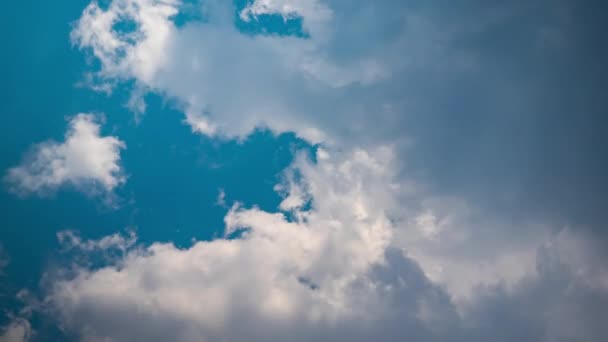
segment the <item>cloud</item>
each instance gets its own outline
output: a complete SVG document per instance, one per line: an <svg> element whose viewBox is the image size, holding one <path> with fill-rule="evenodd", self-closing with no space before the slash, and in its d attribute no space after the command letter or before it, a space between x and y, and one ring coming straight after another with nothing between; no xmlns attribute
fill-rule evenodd
<svg viewBox="0 0 608 342"><path fill-rule="evenodd" d="M602 191L591 191L591 182L603 189L607 184L597 171L608 167L594 151L603 134L592 124L603 106L595 106L577 116L566 110L594 94L565 95L552 79L557 73L589 90L588 81L563 74L566 65L579 65L569 51L579 42L580 23L563 17L569 10L587 12L564 1L537 21L545 3L516 6L477 2L448 6L420 2L380 1L358 5L337 1L255 1L238 8L229 2L206 1L200 6L204 20L175 25L173 18L181 3L134 0L115 0L104 10L92 2L73 31L73 43L99 57L101 69L98 74L101 82L133 80L140 86L173 100L183 111L193 131L212 136L245 137L257 127L264 126L276 132L293 132L313 143L321 142L332 150L393 144L402 176L398 182L424 190L401 196L408 204L406 221L427 212L438 219L434 240L411 233L399 239L416 255L429 275L442 273L464 297L478 283L515 282L530 271L535 249L552 230L567 226L601 233L605 230ZM248 32L239 29L238 20L252 22L273 14L287 21L302 17L302 29L310 34L306 37ZM127 34L106 22L120 23L126 19L139 23L135 34ZM163 59L137 59L150 49L162 51ZM565 103L548 107L546 98ZM572 123L592 135L572 131ZM538 70L538 77L529 80L530 69ZM510 34L522 38L516 41L501 38ZM108 35L113 39L88 39ZM556 134L545 135L545 127ZM479 265L479 258L489 262ZM553 165L548 173L546 163Z"/></svg>
<svg viewBox="0 0 608 342"><path fill-rule="evenodd" d="M492 339L542 341L573 339L601 340L606 331L593 317L600 317L606 292L605 269L599 263L604 245L591 243L605 230L604 192L590 189L606 187L600 145L606 135L596 123L607 104L601 96L604 85L589 75L606 74L600 62L606 51L584 40L598 35L568 13L576 13L594 23L602 21L572 2L501 4L477 1L446 5L385 0L355 4L342 1L254 1L241 8L225 1L206 1L200 5L203 20L175 23L181 5L179 1L115 0L103 7L92 1L74 27L71 42L94 55L100 63L93 85L106 88L118 82L135 81L132 103L144 110L143 94L149 90L173 101L195 133L241 139L260 126L278 132L293 132L312 143L323 143L313 163L300 158L276 189L285 196L277 214L235 205L226 217L226 239L198 243L184 250L163 242L130 250L119 262L100 269L78 268L76 277L57 281L49 296L62 323L85 339L146 340L256 339L321 340L388 338L421 340L483 341ZM302 35L269 34L253 25L246 30L238 25L259 23L267 16L279 16L285 23L301 20ZM588 307L595 313L579 324L573 319ZM127 324L125 317L137 317L138 324Z"/></svg>
<svg viewBox="0 0 608 342"><path fill-rule="evenodd" d="M391 208L402 208L394 202L402 190L395 183L392 148L386 147L373 151L356 150L340 153L318 150L315 164L302 154L285 173L284 181L276 188L285 196L280 211L273 213L234 204L225 217L225 238L196 242L191 247L180 249L170 243L155 243L149 246L135 246L131 237L110 236L97 242L62 238L71 248L81 248L85 253L119 248L122 254L110 259L105 267L93 267L86 262L52 278L45 302L61 325L84 341L174 340L179 341L263 341L271 339L298 341L366 341L371 339L433 341L486 341L490 339L532 341L558 341L566 338L600 340L607 332L597 318L607 313L602 303L608 299L608 270L602 263L602 253L589 238L567 230L554 234L536 246L531 259L533 271L522 275L513 285L503 282L477 283L474 296L464 303L455 303L453 294L428 276L408 250L396 247L394 237L401 232L420 228L390 217Z"/></svg>
<svg viewBox="0 0 608 342"><path fill-rule="evenodd" d="M125 148L125 144L117 138L112 136L100 136L100 126L92 114L79 114L71 119L63 142L48 141L35 146L30 153L23 161L21 165L8 170L5 179L13 192L22 195L38 194L43 195L53 191L64 185L70 185L84 192L94 192L99 190L110 192L126 180L120 165L120 150Z"/></svg>
<svg viewBox="0 0 608 342"><path fill-rule="evenodd" d="M334 138L323 130L332 126L325 123L330 114L351 112L352 119L362 115L361 103L350 104L354 93L344 90L347 85L371 84L383 78L389 70L382 70L390 65L387 60L376 60L374 56L357 56L344 60L335 56L325 56L325 50L332 45L324 40L332 16L328 6L320 2L290 6L298 16L304 15L304 28L314 32L309 39L288 36L246 35L233 25L233 16L225 14L235 10L230 2L206 2L201 10L208 23L190 22L178 28L172 19L179 9L179 3L175 1L163 2L139 0L114 0L105 11L94 2L89 5L72 33L72 40L76 45L93 53L101 63L101 69L97 75L102 83L134 79L138 85L160 93L174 100L185 111L188 124L196 131L204 134L243 138L258 126L265 126L276 132L292 131L311 141L326 141ZM251 4L243 13L262 15L266 12L276 10L274 6ZM124 22L135 22L136 31L127 33L115 28ZM394 50L391 58L397 59L398 51ZM328 96L319 96L322 91ZM312 26L325 28L316 30Z"/></svg>
<svg viewBox="0 0 608 342"><path fill-rule="evenodd" d="M3 327L0 333L0 342L25 342L29 341L32 336L33 332L30 324L27 320L21 319L13 319L7 326Z"/></svg>
<svg viewBox="0 0 608 342"><path fill-rule="evenodd" d="M22 317L14 317L7 309L3 309L3 315L7 316L9 322L5 325L0 327L0 342L25 342L29 341L33 333L31 326L28 320ZM4 272L6 267L10 262L10 258L3 245L0 243L0 278L3 282L6 281L6 275ZM27 315L28 308L26 308L20 313ZM5 293L2 294L4 297Z"/></svg>
<svg viewBox="0 0 608 342"><path fill-rule="evenodd" d="M247 21L258 20L259 16L270 15L280 15L286 21L291 19L302 18L304 28L307 32L315 37L324 33L325 26L333 17L333 11L324 2L315 0L310 1L274 0L258 0L252 2L240 11L239 15L242 20Z"/></svg>
<svg viewBox="0 0 608 342"><path fill-rule="evenodd" d="M290 212L271 213L255 208L246 209L235 204L225 217L227 238L238 233L239 237L196 243L188 249L179 249L172 244L160 243L130 251L119 263L97 270L79 269L75 278L56 281L49 297L65 325L81 333L84 340L102 340L106 338L119 341L137 339L164 340L170 336L181 341L215 339L243 339L251 328L263 340L275 332L255 328L269 325L287 333L299 326L319 326L361 317L369 318L368 298L350 294L360 291L359 286L370 286L363 277L373 264L382 263L391 235L391 223L384 213L381 195L389 190L384 179L391 176L382 164L390 162L390 153L383 151L376 157L362 151L356 151L342 159L322 159L314 165L301 155L292 171L303 175L298 187L304 187L312 200L309 211L298 205L286 206ZM366 197L366 193L377 193L380 197ZM103 241L93 246L109 245ZM89 250L90 242L82 245Z"/></svg>
<svg viewBox="0 0 608 342"><path fill-rule="evenodd" d="M524 4L469 1L458 5L384 0L355 5L344 1L255 1L238 8L229 1L205 1L199 6L203 20L191 20L177 26L174 19L182 6L179 1L114 0L105 9L93 2L87 8L71 34L74 44L97 57L102 67L96 75L97 83L136 82L136 94L142 89L162 95L184 111L187 121L195 132L213 136L244 137L260 125L276 132L292 131L312 142L367 145L399 143L402 159L426 186L439 194L465 198L493 214L516 217L522 221L545 220L557 224L584 226L604 234L606 191L608 184L603 176L608 168L601 151L606 136L605 125L597 125L607 105L603 93L606 76L605 58L608 50L598 43L605 20L597 2L586 7L570 1L540 1ZM288 22L300 18L307 37L263 33L263 29L242 30L240 23L262 23L264 18L277 16ZM121 29L121 23L136 23L134 31Z"/></svg>
<svg viewBox="0 0 608 342"><path fill-rule="evenodd" d="M598 252L597 245L587 237L582 237L567 230L562 232L538 249L536 260L537 274L527 277L511 290L500 287L480 288L477 294L477 305L472 308L467 319L467 325L474 328L472 336L479 340L493 339L500 341L522 340L527 341L602 341L608 337L608 329L599 317L605 316L608 302L607 269L600 261L605 256L595 255L584 255L590 251Z"/></svg>
<svg viewBox="0 0 608 342"><path fill-rule="evenodd" d="M131 231L127 237L121 235L116 233L102 238L99 240L84 240L76 233L72 231L62 231L57 233L57 238L59 242L64 248L66 250L77 249L86 252L102 251L110 249L115 249L124 252L134 245L136 241L135 233Z"/></svg>

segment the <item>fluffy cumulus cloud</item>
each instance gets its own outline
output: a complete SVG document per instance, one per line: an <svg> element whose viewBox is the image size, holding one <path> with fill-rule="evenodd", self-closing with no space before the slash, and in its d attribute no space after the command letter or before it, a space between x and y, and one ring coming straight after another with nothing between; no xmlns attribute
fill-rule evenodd
<svg viewBox="0 0 608 342"><path fill-rule="evenodd" d="M4 179L13 191L21 195L38 194L46 194L55 190L64 185L70 185L89 194L100 191L109 192L124 182L125 178L120 165L120 152L126 145L114 136L100 136L100 126L93 114L78 114L70 120L68 129L63 142L49 141L36 145L19 166L9 169Z"/></svg>
<svg viewBox="0 0 608 342"><path fill-rule="evenodd" d="M286 181L283 188L287 195L282 205L284 212L271 213L255 208L242 208L237 202L225 217L227 238L206 242L197 242L190 248L181 250L170 244L154 244L149 247L130 251L118 264L97 270L79 269L76 277L55 284L50 299L67 325L80 332L85 340L103 340L107 338L122 341L144 338L150 340L177 339L181 341L224 339L233 340L251 339L266 340L274 335L305 340L305 326L325 329L349 320L375 320L371 309L381 310L374 298L376 283L365 276L373 264L384 264L386 250L392 234L392 223L385 213L383 201L391 201L390 173L383 163L390 159L389 151L380 151L382 158L375 158L363 151L356 151L346 160L331 160L325 154L315 166L302 157L288 174L298 173L302 180L297 183ZM88 249L90 245L71 239L73 245ZM370 198L370 192L379 195Z"/></svg>
<svg viewBox="0 0 608 342"><path fill-rule="evenodd" d="M590 15L570 2L510 4L471 1L448 5L385 0L360 4L329 0L256 0L238 8L231 1L201 1L200 20L177 22L183 4L177 0L114 0L103 6L92 1L74 27L71 42L95 56L101 65L90 80L103 90L125 80L133 83L133 109L144 110L142 95L152 91L172 101L196 133L241 139L261 125L275 132L293 132L312 143L322 143L314 158L298 157L276 189L285 198L276 213L234 204L225 217L225 237L180 249L168 242L136 247L135 237L111 236L99 241L84 241L68 231L58 236L67 247L88 253L117 249L105 266L77 265L50 283L45 304L66 330L84 341L176 340L180 341L355 340L480 341L603 341L608 333L600 317L607 316L608 278L601 210L596 210L599 195L586 195L580 177L596 178L590 168L593 163L600 129L589 125L605 101L593 91L566 90L554 85L556 73L578 85L602 84L589 76L568 74L562 66L588 59L580 70L602 74L605 70L592 63L604 52L579 40L585 30L569 12ZM42 144L33 163L10 170L8 178L28 193L67 182L94 180L110 190L123 181L118 164L121 142L114 137L99 138L99 128L88 115L74 120L63 144ZM286 25L300 25L298 34L271 33L258 27L265 18L276 16ZM86 137L100 152L86 155L69 143ZM571 55L576 46L587 50L589 58ZM78 122L89 129L79 135ZM544 163L553 167L549 176Z"/></svg>
<svg viewBox="0 0 608 342"><path fill-rule="evenodd" d="M178 29L173 19L181 8L179 1L119 0L111 3L107 9L103 9L95 2L88 6L72 33L72 41L82 48L92 52L101 62L101 69L96 75L97 82L108 85L117 80L135 80L138 87L159 92L175 100L185 112L187 121L195 131L210 135L245 136L258 126L265 126L277 132L293 131L311 141L328 141L331 125L323 125L332 117L345 118L332 114L349 112L352 119L368 114L366 110L377 111L377 115L384 115L388 108L363 108L361 102L351 103L355 95L348 85L372 84L386 77L392 70L386 69L400 59L397 50L393 49L385 56L370 48L370 53L358 52L352 56L340 55L332 44L347 39L351 41L356 37L335 36L329 25L335 14L324 2L282 2L254 3L240 12L240 16L252 22L258 16L271 14L284 16L286 21L293 17L303 17L302 30L310 33L310 38L242 33L234 24L234 8L231 2L205 1L201 7L202 15L208 23L191 22ZM345 121L346 130L357 129ZM120 28L124 26L135 27L134 31Z"/></svg>
<svg viewBox="0 0 608 342"><path fill-rule="evenodd" d="M198 242L183 250L165 242L134 248L132 237L124 238L116 235L97 241L82 241L71 233L60 234L60 239L70 247L85 251L118 249L120 258L112 257L104 267L75 266L52 283L45 302L65 328L84 341L176 340L181 341L261 341L276 339L296 341L323 340L369 340L375 338L390 340L448 341L497 340L557 341L572 339L601 340L607 333L598 317L605 313L604 305L608 299L608 270L600 261L602 255L593 255L598 249L585 238L566 230L552 236L536 248L531 258L532 269L512 285L499 282L478 286L475 298L459 304L451 292L428 277L425 270L404 250L393 243L399 231L420 231L419 227L394 218L393 211L402 207L394 195L404 191L395 180L393 150L385 147L369 152L358 149L347 153L330 153L320 149L314 163L302 156L286 171L284 181L276 187L284 196L280 212L267 212L234 204L225 217L225 238ZM432 221L426 212L419 221Z"/></svg>

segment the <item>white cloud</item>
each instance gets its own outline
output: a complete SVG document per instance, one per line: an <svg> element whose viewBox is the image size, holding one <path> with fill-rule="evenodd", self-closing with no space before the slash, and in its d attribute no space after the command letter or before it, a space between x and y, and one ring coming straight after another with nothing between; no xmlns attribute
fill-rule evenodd
<svg viewBox="0 0 608 342"><path fill-rule="evenodd" d="M272 15L277 14L282 16L284 20L299 18L304 20L304 29L309 33L316 38L324 34L327 28L325 27L332 18L334 13L324 2L317 0L295 1L291 0L256 0L241 10L240 15L241 19L245 21L256 20L259 15Z"/></svg>
<svg viewBox="0 0 608 342"><path fill-rule="evenodd" d="M102 62L103 70L101 74L116 77L121 75L140 78L144 83L152 79L156 71L166 60L166 50L169 38L174 28L166 23L167 19L177 13L178 0L118 0L111 3L109 10L103 10L97 2L93 2L86 8L71 35L72 41L83 46L91 47L96 57ZM115 30L115 24L129 22L131 19L138 27L135 32L120 33ZM139 41L136 50L128 42Z"/></svg>
<svg viewBox="0 0 608 342"><path fill-rule="evenodd" d="M100 136L100 126L92 114L80 114L71 119L64 141L60 143L52 141L45 142L35 146L29 155L25 158L20 166L9 169L5 177L12 190L19 194L27 195L32 193L43 194L55 190L63 185L70 185L86 192L95 191L99 189L109 192L126 181L120 165L120 150L125 148L125 144L117 138L112 136Z"/></svg>
<svg viewBox="0 0 608 342"><path fill-rule="evenodd" d="M30 324L27 320L21 319L14 319L5 327L0 330L0 342L25 342L29 341L32 336L33 331Z"/></svg>
<svg viewBox="0 0 608 342"><path fill-rule="evenodd" d="M116 233L102 238L99 240L84 240L76 233L72 231L62 231L57 233L57 238L60 243L66 250L77 249L86 252L103 251L111 249L115 249L120 251L125 252L136 243L136 239L135 232L131 231L127 237L121 235Z"/></svg>
<svg viewBox="0 0 608 342"><path fill-rule="evenodd" d="M220 336L227 339L239 325L251 327L260 322L294 328L299 324L320 326L357 318L371 320L368 298L352 295L356 292L366 295L358 286L374 286L366 283L359 285L373 265L382 264L392 233L391 221L385 216L383 198L389 201L387 182L390 178L390 151L381 150L375 155L359 150L343 158L324 159L314 165L301 155L291 172L300 172L303 179L298 183L312 200L310 211L291 205L293 221L288 219L284 213L267 213L256 208L246 209L236 204L225 217L227 236L244 229L240 238L231 240L223 239L207 242L198 242L188 249L179 249L171 244L156 243L147 248L131 250L118 265L95 270L79 269L76 278L56 282L49 298L65 324L83 334L84 340L100 340L107 338L118 341L142 338L161 340L161 330L168 324L181 324L183 329L167 331L180 341L205 340ZM72 246L81 246L87 250L107 247L114 245L124 246L127 240L112 236L95 243L81 241L72 234L59 234L60 239ZM141 322L125 319L120 312L130 315ZM148 326L149 320L166 321Z"/></svg>
<svg viewBox="0 0 608 342"><path fill-rule="evenodd" d="M0 342L25 342L29 341L33 333L30 323L25 318L19 317L15 317L5 308L3 314L7 314L9 321L5 326L0 326ZM0 281L7 281L4 269L10 262L10 258L6 252L2 244L0 244ZM22 310L21 314L27 315L29 308L27 307Z"/></svg>
<svg viewBox="0 0 608 342"><path fill-rule="evenodd" d="M216 205L223 207L226 207L226 194L224 189L222 188L220 188L218 192L218 195L216 201Z"/></svg>
<svg viewBox="0 0 608 342"><path fill-rule="evenodd" d="M233 24L234 17L223 13L233 10L231 2L206 2L202 10L207 23L191 22L179 28L171 21L181 5L178 1L114 0L105 11L95 2L88 6L72 33L73 43L92 52L101 61L100 83L134 79L142 87L174 99L186 114L186 121L196 131L204 134L243 137L259 126L266 126L276 132L294 131L300 136L315 142L333 140L334 129L324 123L339 120L344 126L343 131L352 131L363 115L363 106L374 106L371 111L385 112L384 103L361 103L367 97L360 97L357 103L351 103L352 99L357 99L356 85L371 85L383 79L401 63L389 63L389 59L401 60L395 46L386 54L372 51L351 57L338 56L326 39L333 36L327 24L333 21L330 8L322 2L280 2L253 3L241 12L248 17L278 11L279 14L296 13L304 18L305 27L313 31L309 39L263 35L253 36L241 33ZM114 25L126 21L135 21L138 30L134 33L121 33ZM332 40L344 41L346 37L336 37ZM322 23L325 29L313 30ZM350 113L347 119L341 113Z"/></svg>
<svg viewBox="0 0 608 342"><path fill-rule="evenodd" d="M401 233L411 231L423 238L430 238L418 225L432 221L441 225L439 218L416 219L414 225L390 216L393 208L403 208L398 202L393 150L386 147L372 151L356 150L342 153L319 150L316 165L301 155L287 171L279 190L286 197L280 208L287 211L272 213L235 204L225 217L226 238L196 243L182 250L169 243L155 243L147 247L134 247L134 235L124 238L114 234L99 241L83 241L71 234L61 234L60 239L70 247L80 247L84 252L119 248L123 253L103 268L92 268L86 263L53 280L46 302L63 327L78 334L83 341L119 341L144 340L209 341L219 339L232 341L299 340L365 341L373 338L456 341L486 341L505 325L514 327L523 341L551 341L566 337L603 336L605 330L591 318L603 310L585 316L586 321L580 324L567 324L572 307L584 308L589 295L601 300L608 299L607 268L598 262L602 258L587 251L597 250L587 238L567 231L549 237L536 246L530 261L533 271L517 277L515 284L485 279L476 284L476 295L458 306L451 299L451 290L438 286L426 276L425 255L409 259L393 246ZM449 254L436 254L446 268L456 267L453 272L467 271L458 265L476 265L458 251L450 261ZM463 275L481 277L493 270L480 269ZM504 331L504 341L512 340L514 332ZM404 252L418 251L412 243ZM498 261L490 260L488 264L503 267ZM431 240L444 233L440 231Z"/></svg>
<svg viewBox="0 0 608 342"><path fill-rule="evenodd" d="M523 278L536 274L535 261L538 248L551 239L554 234L552 226L528 224L526 234L517 234L509 223L488 215L461 199L437 196L417 189L408 195L401 195L403 203L409 203L398 208L397 218L407 229L398 229L395 233L393 245L405 249L409 257L417 261L427 276L435 282L444 285L453 299L459 303L474 300L478 287L503 285L509 287L516 286Z"/></svg>

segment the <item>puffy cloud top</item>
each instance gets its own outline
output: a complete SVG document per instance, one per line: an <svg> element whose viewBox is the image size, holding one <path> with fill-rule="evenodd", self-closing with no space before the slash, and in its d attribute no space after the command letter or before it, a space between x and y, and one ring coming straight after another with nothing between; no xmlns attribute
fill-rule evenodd
<svg viewBox="0 0 608 342"><path fill-rule="evenodd" d="M30 154L25 158L20 166L9 169L5 178L12 190L19 194L26 195L33 193L42 194L55 190L63 185L71 185L85 192L98 190L111 191L126 180L120 165L120 152L126 145L116 137L110 136L100 136L100 126L96 121L95 116L90 114L79 114L71 119L64 141L60 143L52 141L42 143L34 147Z"/></svg>

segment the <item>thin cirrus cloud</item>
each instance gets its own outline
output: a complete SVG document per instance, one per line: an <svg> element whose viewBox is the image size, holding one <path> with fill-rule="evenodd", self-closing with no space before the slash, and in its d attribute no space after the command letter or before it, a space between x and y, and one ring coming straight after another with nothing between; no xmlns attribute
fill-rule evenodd
<svg viewBox="0 0 608 342"><path fill-rule="evenodd" d="M23 160L21 165L11 168L6 173L5 180L13 192L25 196L34 194L43 195L56 191L60 187L68 185L86 193L105 192L110 192L126 180L120 164L120 151L127 146L115 136L100 136L100 125L93 114L78 114L70 120L67 131L63 142L48 141L36 145Z"/></svg>

